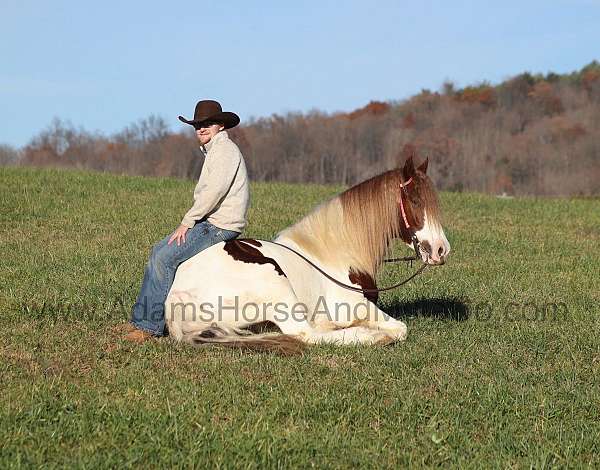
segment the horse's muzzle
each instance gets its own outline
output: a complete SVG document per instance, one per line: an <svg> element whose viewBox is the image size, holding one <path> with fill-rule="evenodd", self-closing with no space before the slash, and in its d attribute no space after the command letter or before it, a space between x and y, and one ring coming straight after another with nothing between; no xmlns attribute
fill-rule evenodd
<svg viewBox="0 0 600 470"><path fill-rule="evenodd" d="M431 244L425 241L420 244L422 258L423 257L423 261L429 265L435 266L439 266L445 264L448 255L450 250L446 243L442 241L435 243Z"/></svg>

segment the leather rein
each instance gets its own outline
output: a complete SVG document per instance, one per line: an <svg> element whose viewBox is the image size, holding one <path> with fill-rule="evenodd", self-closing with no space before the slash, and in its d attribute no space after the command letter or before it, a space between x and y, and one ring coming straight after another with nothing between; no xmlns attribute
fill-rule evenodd
<svg viewBox="0 0 600 470"><path fill-rule="evenodd" d="M336 279L330 275L305 256L292 248L280 243L273 241L267 243L272 243L282 247L296 254L332 282L341 287L349 290L366 294L383 292L395 289L404 285L423 272L428 267L427 263L423 262L416 272L404 280L390 286L383 288L364 288L346 284ZM414 232L411 239L415 252L415 256L385 259L383 261L388 263L397 262L412 262L420 259L419 255L420 251L420 243ZM400 184L401 190L398 197L402 216L406 229L410 231L411 227L407 217L402 196L403 192L408 199L406 188L412 181L414 177L410 177L407 181Z"/></svg>

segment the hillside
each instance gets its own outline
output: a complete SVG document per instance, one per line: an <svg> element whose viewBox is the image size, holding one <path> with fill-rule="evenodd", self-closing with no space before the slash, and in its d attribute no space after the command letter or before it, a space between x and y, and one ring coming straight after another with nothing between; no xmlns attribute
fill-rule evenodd
<svg viewBox="0 0 600 470"><path fill-rule="evenodd" d="M316 111L306 114L296 113L253 120L230 132L243 150L252 180L352 184L393 166L406 154L415 153L432 161L433 177L442 189L453 191L471 191L515 195L600 195L600 64L594 61L578 71L563 75L551 73L544 75L521 74L496 85L484 83L459 89L451 83L444 83L440 92L425 91L404 101L392 102L373 102L350 113L327 114ZM57 120L20 151L5 147L0 150L0 162L19 162L26 165L74 167L129 174L197 178L201 165L193 135L189 133L171 133L165 119L153 116L131 125L114 136L96 135Z"/></svg>

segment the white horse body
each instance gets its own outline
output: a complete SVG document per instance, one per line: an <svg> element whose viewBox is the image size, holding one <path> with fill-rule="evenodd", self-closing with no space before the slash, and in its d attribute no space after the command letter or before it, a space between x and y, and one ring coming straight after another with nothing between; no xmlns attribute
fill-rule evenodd
<svg viewBox="0 0 600 470"><path fill-rule="evenodd" d="M419 254L427 264L442 264L451 249L439 221L437 203L430 181L425 175L426 163L416 170L409 158L403 169L387 172L352 188L319 207L299 222L280 233L275 242L242 239L219 243L199 253L180 265L165 303L165 315L169 334L177 340L185 340L194 343L219 343L231 346L251 345L260 341L273 341L283 337L304 343L383 344L405 339L408 331L405 324L388 316L375 305L372 291L353 291L338 285L324 276L304 259L285 247L295 250L338 281L363 289L373 289L378 268L393 239L399 236L409 247L414 236L420 243ZM243 329L262 322L272 322L282 333L251 335ZM414 181L410 193L405 187Z"/></svg>
<svg viewBox="0 0 600 470"><path fill-rule="evenodd" d="M267 321L274 323L284 334L292 335L307 343L332 342L343 344L360 343L383 343L404 339L406 335L406 325L388 316L361 293L342 288L323 276L299 256L285 248L266 241L259 241L263 245L256 248L266 257L274 259L286 275L282 276L272 264L256 264L233 259L224 249L225 242L214 245L188 260L179 267L172 287L166 301L166 319L170 334L177 340L204 330L215 324L230 329L246 328L250 325ZM310 260L337 279L360 289L360 284L350 282L348 275L350 268L333 270L329 267L321 265L317 259ZM292 241L280 238L276 241L299 251Z"/></svg>

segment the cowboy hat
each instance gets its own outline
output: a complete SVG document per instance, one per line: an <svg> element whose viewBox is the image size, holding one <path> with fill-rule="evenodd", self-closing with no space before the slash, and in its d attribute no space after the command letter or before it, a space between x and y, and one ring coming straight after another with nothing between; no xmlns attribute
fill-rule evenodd
<svg viewBox="0 0 600 470"><path fill-rule="evenodd" d="M181 116L177 116L181 121L197 128L199 125L214 121L218 123L222 123L226 129L232 128L239 124L240 120L239 116L232 112L223 112L219 102L212 100L201 100L196 105L193 120L189 120Z"/></svg>

